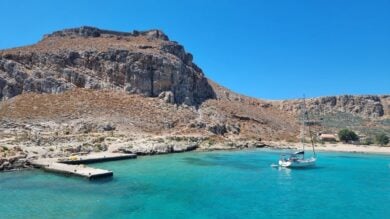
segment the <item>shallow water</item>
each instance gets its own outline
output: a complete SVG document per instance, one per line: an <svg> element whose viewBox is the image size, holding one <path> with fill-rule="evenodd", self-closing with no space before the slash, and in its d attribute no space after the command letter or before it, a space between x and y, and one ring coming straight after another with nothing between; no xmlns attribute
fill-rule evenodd
<svg viewBox="0 0 390 219"><path fill-rule="evenodd" d="M279 156L278 152L272 151L256 150L254 151L217 152L199 152L141 157L135 160L118 161L96 164L92 166L113 170L114 178L110 180L89 181L81 178L58 175L36 170L0 174L0 218L146 218L310 218L386 218L390 213L390 156L337 153L320 153L317 168L297 170L271 168L270 164L276 162Z"/></svg>

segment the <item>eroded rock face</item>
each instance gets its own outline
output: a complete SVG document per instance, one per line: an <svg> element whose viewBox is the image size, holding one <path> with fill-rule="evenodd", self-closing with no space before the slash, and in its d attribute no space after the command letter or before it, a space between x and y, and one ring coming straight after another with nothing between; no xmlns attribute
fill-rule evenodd
<svg viewBox="0 0 390 219"><path fill-rule="evenodd" d="M122 89L132 94L139 94L150 97L156 97L163 93L170 92L174 103L193 105L197 105L209 98L214 98L215 95L201 69L192 62L192 55L186 52L183 47L175 42L171 42L165 34L158 30L130 33L110 31L89 27L83 27L59 31L45 36L44 40L33 46L10 50L0 51L0 100L6 100L24 92L57 93L77 87L95 89ZM73 41L80 44L73 48ZM50 45L57 46L55 51Z"/></svg>
<svg viewBox="0 0 390 219"><path fill-rule="evenodd" d="M156 39L168 41L170 39L163 32L159 30L139 31L136 30L131 33L132 32L122 32L118 31L104 30L94 27L86 26L81 26L83 27L66 29L62 30L53 32L54 33L44 35L44 38L53 37L72 37L76 36L85 37L99 37L104 34L106 35L117 36L144 36L149 39Z"/></svg>
<svg viewBox="0 0 390 219"><path fill-rule="evenodd" d="M138 140L131 143L126 147L119 148L119 152L130 153L134 153L140 155L161 154L182 152L195 150L199 145L199 144L202 139L194 138L189 138L181 139L179 136L178 139L173 138L145 139Z"/></svg>
<svg viewBox="0 0 390 219"><path fill-rule="evenodd" d="M352 114L367 118L373 118L382 117L384 114L384 105L387 106L386 103L382 103L382 99L378 96L372 95L362 95L358 96L346 95L338 96L323 97L311 99L306 99L306 106L309 111L313 113L320 114L337 112L341 112L352 113ZM296 100L287 100L289 101L284 101L280 104L280 108L287 111L291 111L295 113L300 112L302 101Z"/></svg>

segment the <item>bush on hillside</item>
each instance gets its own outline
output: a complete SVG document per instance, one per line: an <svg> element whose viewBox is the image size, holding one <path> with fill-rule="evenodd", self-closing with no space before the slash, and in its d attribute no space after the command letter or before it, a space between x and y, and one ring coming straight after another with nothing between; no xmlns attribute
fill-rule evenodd
<svg viewBox="0 0 390 219"><path fill-rule="evenodd" d="M344 129L340 130L338 134L339 136L340 141L342 141L346 143L348 142L355 141L359 140L359 138L357 134L351 130L347 129Z"/></svg>
<svg viewBox="0 0 390 219"><path fill-rule="evenodd" d="M363 145L370 145L374 143L373 139L369 137L365 139L360 143Z"/></svg>
<svg viewBox="0 0 390 219"><path fill-rule="evenodd" d="M376 143L381 145L382 146L387 145L389 142L389 138L386 134L382 133L381 134L377 134L375 137Z"/></svg>

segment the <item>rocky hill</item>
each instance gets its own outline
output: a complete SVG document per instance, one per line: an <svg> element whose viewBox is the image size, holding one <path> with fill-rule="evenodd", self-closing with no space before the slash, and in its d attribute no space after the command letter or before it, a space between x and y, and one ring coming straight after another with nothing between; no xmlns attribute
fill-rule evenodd
<svg viewBox="0 0 390 219"><path fill-rule="evenodd" d="M192 62L192 55L186 52L182 46L175 42L169 41L167 36L159 30L153 30L141 32L135 31L131 33L117 32L97 29L92 27L83 27L59 31L46 35L43 40L34 45L0 52L0 98L5 100L26 92L51 93L58 93L75 88L103 89L105 88L123 90L131 94L139 94L149 97L166 96L170 101L181 104L196 105L214 96L213 90L209 85L201 69Z"/></svg>
<svg viewBox="0 0 390 219"><path fill-rule="evenodd" d="M346 95L341 96L334 96L314 98L305 100L307 109L314 114L327 114L332 113L337 111L340 112L348 113L365 118L379 118L390 115L390 107L389 103L390 99L390 96L382 96L366 95L358 96ZM286 100L278 103L279 108L285 111L288 111L296 113L300 111L302 100Z"/></svg>
<svg viewBox="0 0 390 219"><path fill-rule="evenodd" d="M197 148L208 149L220 149L262 146L262 141L276 140L297 141L299 134L299 117L301 100L269 101L244 96L231 91L207 79L201 69L193 61L192 55L184 50L183 46L169 39L161 30L123 32L109 31L91 27L82 27L58 31L44 36L42 40L34 45L0 51L0 146L12 148L16 146L21 147L28 156L66 156L72 153L77 153L104 150L127 150L141 154L170 152ZM383 131L390 134L390 96L339 96L308 99L306 103L311 115L322 122L316 129L334 132L343 127L353 127L365 133ZM183 145L179 149L171 145Z"/></svg>

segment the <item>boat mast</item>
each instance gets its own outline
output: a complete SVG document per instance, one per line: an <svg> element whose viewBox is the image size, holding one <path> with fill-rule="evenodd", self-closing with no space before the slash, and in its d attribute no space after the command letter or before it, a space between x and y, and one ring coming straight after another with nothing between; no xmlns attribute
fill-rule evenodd
<svg viewBox="0 0 390 219"><path fill-rule="evenodd" d="M302 122L303 120L303 127L305 127L305 122L308 122L309 118L307 109L306 108L305 96L304 95L303 102L303 108L302 106L303 113L302 118L303 116ZM316 156L316 154L314 145L314 141L312 133L310 127L310 125L308 125L308 129L311 143L314 156L315 158ZM303 150L304 148L304 137L302 137L302 138ZM304 131L304 128L303 129Z"/></svg>
<svg viewBox="0 0 390 219"><path fill-rule="evenodd" d="M316 154L314 145L314 141L313 136L310 129L310 126L308 127L311 141L313 153L314 155L315 158L316 156Z"/></svg>
<svg viewBox="0 0 390 219"><path fill-rule="evenodd" d="M304 140L305 132L304 134L305 130L305 124L306 116L305 116L307 112L306 112L305 95L303 97L303 101L301 109L302 110L301 117L301 137L302 149L303 153L305 150ZM304 158L304 153L303 155Z"/></svg>

